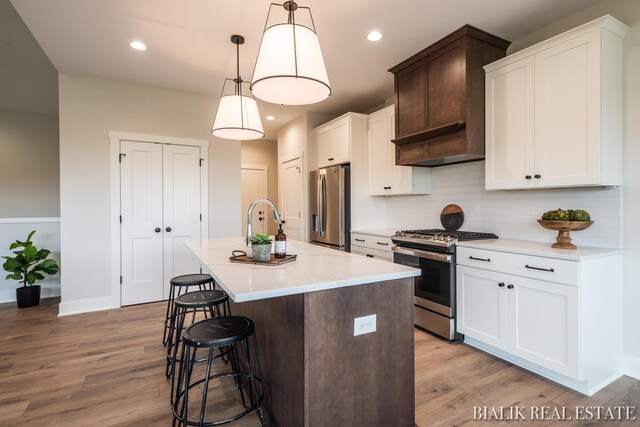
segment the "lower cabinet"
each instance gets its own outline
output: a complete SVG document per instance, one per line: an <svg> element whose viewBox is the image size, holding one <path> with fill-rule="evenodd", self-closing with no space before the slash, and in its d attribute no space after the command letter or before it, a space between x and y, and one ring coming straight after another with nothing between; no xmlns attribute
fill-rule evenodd
<svg viewBox="0 0 640 427"><path fill-rule="evenodd" d="M457 331L465 336L465 342L522 367L587 395L592 395L621 376L622 322L622 255L618 250L588 248L581 254L579 249L571 253L559 254L545 245L499 239L492 246L499 246L501 250L490 250L488 245L466 243L457 247ZM532 251L542 255L531 255Z"/></svg>
<svg viewBox="0 0 640 427"><path fill-rule="evenodd" d="M578 312L579 288L463 266L458 268L458 331L477 340L508 352L521 358L574 379L580 379L578 355Z"/></svg>
<svg viewBox="0 0 640 427"><path fill-rule="evenodd" d="M393 244L390 237L383 237L379 235L351 232L351 253L357 254L371 258L381 259L386 261L393 262L393 253L391 249Z"/></svg>

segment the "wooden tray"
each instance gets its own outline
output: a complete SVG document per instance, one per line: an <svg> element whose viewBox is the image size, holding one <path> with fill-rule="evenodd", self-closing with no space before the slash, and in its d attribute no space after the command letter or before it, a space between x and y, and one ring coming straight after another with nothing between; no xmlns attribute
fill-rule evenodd
<svg viewBox="0 0 640 427"><path fill-rule="evenodd" d="M270 266L275 266L292 262L296 260L297 256L296 254L288 254L283 258L276 258L272 253L271 260L263 262L254 260L253 258L246 255L241 255L233 256L229 258L231 262Z"/></svg>

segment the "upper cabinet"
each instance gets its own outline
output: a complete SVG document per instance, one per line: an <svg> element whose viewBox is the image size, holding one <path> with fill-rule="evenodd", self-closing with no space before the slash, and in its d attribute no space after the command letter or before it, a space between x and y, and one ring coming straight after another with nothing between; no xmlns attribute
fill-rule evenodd
<svg viewBox="0 0 640 427"><path fill-rule="evenodd" d="M369 181L369 194L373 196L383 196L417 194L429 194L431 190L431 171L427 168L404 166L396 166L394 144L390 141L394 138L395 119L394 106L390 106L369 115L368 124Z"/></svg>
<svg viewBox="0 0 640 427"><path fill-rule="evenodd" d="M394 74L395 90L395 123L396 165L435 166L483 159L485 151L484 106L484 73L483 66L504 57L510 42L473 27L466 25L458 30L389 70Z"/></svg>
<svg viewBox="0 0 640 427"><path fill-rule="evenodd" d="M486 190L614 185L621 185L622 153L622 57L621 42L629 28L611 16L605 16L486 66Z"/></svg>
<svg viewBox="0 0 640 427"><path fill-rule="evenodd" d="M352 120L366 120L366 116L361 115L354 113L347 113L337 118L314 129L314 137L316 148L318 167L326 167L350 162L350 151L353 135Z"/></svg>

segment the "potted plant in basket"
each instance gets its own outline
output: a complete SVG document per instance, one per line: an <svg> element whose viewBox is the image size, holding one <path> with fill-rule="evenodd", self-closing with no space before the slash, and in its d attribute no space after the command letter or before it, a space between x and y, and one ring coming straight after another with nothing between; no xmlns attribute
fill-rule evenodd
<svg viewBox="0 0 640 427"><path fill-rule="evenodd" d="M59 269L57 262L53 259L47 259L50 253L48 249L38 249L33 244L31 240L36 231L33 229L24 242L17 240L10 245L10 250L22 248L13 252L16 256L2 256L6 260L2 266L9 273L5 279L12 279L20 282L24 285L16 289L16 294L17 304L19 308L29 307L38 305L40 301L40 285L33 285L37 281L45 278L44 274L52 275L57 273Z"/></svg>
<svg viewBox="0 0 640 427"><path fill-rule="evenodd" d="M255 261L263 262L267 262L271 260L271 245L272 241L268 234L256 234L252 237L251 242L252 256Z"/></svg>

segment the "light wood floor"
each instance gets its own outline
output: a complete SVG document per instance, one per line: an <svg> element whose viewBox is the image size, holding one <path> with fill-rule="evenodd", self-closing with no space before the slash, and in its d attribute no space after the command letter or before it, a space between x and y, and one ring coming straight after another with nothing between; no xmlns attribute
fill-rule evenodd
<svg viewBox="0 0 640 427"><path fill-rule="evenodd" d="M165 303L148 304L101 312L57 318L58 299L45 299L39 307L19 310L12 304L0 304L0 426L36 425L41 426L168 426L171 422L168 400L169 384L164 378L164 348L161 344L162 325ZM496 423L472 421L474 406L531 406L572 407L580 405L640 405L640 382L624 377L589 399L505 362L462 344L449 344L423 331L416 330L416 423L420 426L488 426ZM562 422L529 422L521 425L565 426L598 424ZM213 402L231 396L230 387L221 384L219 394L210 396ZM248 426L259 425L257 418L252 416L232 425ZM639 426L640 420L620 423L607 422L606 426ZM236 408L230 403L222 406L230 413Z"/></svg>

